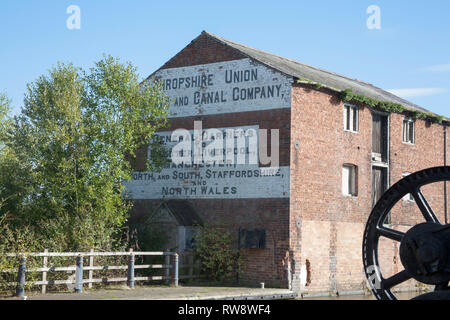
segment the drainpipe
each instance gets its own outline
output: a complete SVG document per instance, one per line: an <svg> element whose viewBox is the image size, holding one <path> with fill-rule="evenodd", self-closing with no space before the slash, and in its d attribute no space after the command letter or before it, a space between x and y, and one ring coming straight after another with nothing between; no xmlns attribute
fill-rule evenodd
<svg viewBox="0 0 450 320"><path fill-rule="evenodd" d="M447 198L447 183L448 182L444 181L444 210L445 220L445 224L448 224L448 217ZM444 166L447 166L447 123L444 123Z"/></svg>
<svg viewBox="0 0 450 320"><path fill-rule="evenodd" d="M240 248L241 250L240 246L241 238L241 228L239 228L238 233L238 237L237 252L238 258L240 254ZM238 285L240 280L239 275L239 270L237 270L236 277L236 282Z"/></svg>

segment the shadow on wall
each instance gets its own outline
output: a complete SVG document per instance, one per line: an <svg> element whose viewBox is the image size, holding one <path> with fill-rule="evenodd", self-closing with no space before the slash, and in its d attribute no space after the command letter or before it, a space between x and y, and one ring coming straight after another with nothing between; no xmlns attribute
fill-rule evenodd
<svg viewBox="0 0 450 320"><path fill-rule="evenodd" d="M163 250L174 251L181 253L186 250L191 250L193 246L193 240L200 227L198 227L203 225L203 221L189 202L185 200L169 200L163 202L144 217L145 220L130 225L131 234L130 241L135 250L146 251L158 251Z"/></svg>

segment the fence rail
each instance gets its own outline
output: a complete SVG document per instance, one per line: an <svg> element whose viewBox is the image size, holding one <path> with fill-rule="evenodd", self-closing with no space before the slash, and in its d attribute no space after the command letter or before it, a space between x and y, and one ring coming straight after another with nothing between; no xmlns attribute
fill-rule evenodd
<svg viewBox="0 0 450 320"><path fill-rule="evenodd" d="M179 279L191 279L197 277L192 270L199 265L193 263L193 257L185 253L183 257L189 256L189 264L180 265L183 268L189 268L188 275L179 276L179 255L175 252L167 252L163 251L155 252L135 251L131 250L127 252L94 252L94 250L87 252L48 252L47 250L39 253L11 253L3 255L9 257L20 257L20 262L18 270L0 270L0 273L13 273L17 272L17 282L8 282L8 285L12 286L16 285L16 296L24 298L24 292L26 272L35 272L42 273L41 280L32 282L32 285L41 286L41 292L45 293L48 285L74 284L75 292L82 292L83 284L87 284L90 289L93 283L127 282L127 284L130 288L134 288L135 281L152 281L165 280L169 281L171 285L178 286ZM128 257L128 265L109 265L99 266L94 265L94 257L101 257L113 257L124 256ZM76 257L76 262L75 266L63 267L56 266L48 267L48 257ZM135 265L135 256L165 256L165 260L163 264L147 264ZM94 271L109 271L112 270L127 270L127 277L104 278L94 278ZM75 279L63 280L47 280L47 276L49 272L60 272L62 271L71 272L75 271ZM135 269L165 269L165 275L161 276L135 276ZM43 257L42 267L26 269L26 257ZM85 256L89 258L89 265L83 266ZM83 276L84 271L88 271L88 279Z"/></svg>

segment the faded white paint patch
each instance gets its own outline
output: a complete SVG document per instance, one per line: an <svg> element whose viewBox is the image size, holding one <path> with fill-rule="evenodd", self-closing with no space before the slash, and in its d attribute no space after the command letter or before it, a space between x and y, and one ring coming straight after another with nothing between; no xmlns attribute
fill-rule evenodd
<svg viewBox="0 0 450 320"><path fill-rule="evenodd" d="M291 102L291 90L292 78L247 58L239 60L202 65L160 70L156 72L150 80L156 79L163 82L165 91L171 99L170 107L171 117L182 117L198 115L207 115L284 108L290 108Z"/></svg>
<svg viewBox="0 0 450 320"><path fill-rule="evenodd" d="M159 173L153 173L149 172L133 174L132 181L124 182L129 199L226 199L265 198L289 198L289 167L271 168L260 168L254 165L230 165L218 166L200 165L200 167L184 168L186 167L164 169Z"/></svg>
<svg viewBox="0 0 450 320"><path fill-rule="evenodd" d="M307 280L307 270L306 265L302 265L301 267L300 274L299 279L300 277L300 283L302 287L306 286Z"/></svg>
<svg viewBox="0 0 450 320"><path fill-rule="evenodd" d="M234 159L233 164L222 164L205 161L196 164L192 161L179 164L172 163L159 173L145 172L137 172L132 175L132 180L125 182L127 197L131 199L212 199L277 198L289 198L289 167L259 167L257 163L249 162L254 153L258 154L258 143L254 144L251 135L245 135L243 143L237 143L237 137L230 140L234 142L230 151L230 145L224 143L221 149L216 149L219 154L232 154ZM179 141L172 141L172 131L157 132L157 139L171 149L179 143ZM218 132L226 133L230 129L240 129L242 133L247 132L253 132L258 137L259 126L243 126L239 127L216 128ZM186 130L187 136L183 136L182 141L189 141L193 144L193 130ZM244 162L237 161L240 156L247 160ZM193 159L192 153L188 158ZM204 134L209 130L205 129Z"/></svg>

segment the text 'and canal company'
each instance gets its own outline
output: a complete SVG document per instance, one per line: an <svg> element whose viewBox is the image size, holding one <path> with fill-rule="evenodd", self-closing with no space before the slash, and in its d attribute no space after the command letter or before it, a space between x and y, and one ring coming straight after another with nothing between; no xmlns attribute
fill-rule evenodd
<svg viewBox="0 0 450 320"><path fill-rule="evenodd" d="M203 114L216 114L241 111L259 110L290 107L290 91L292 78L260 64L256 64L248 59L241 59L232 61L193 66L158 70L150 79L160 81L163 89L170 98L170 105L171 117L189 116Z"/></svg>

